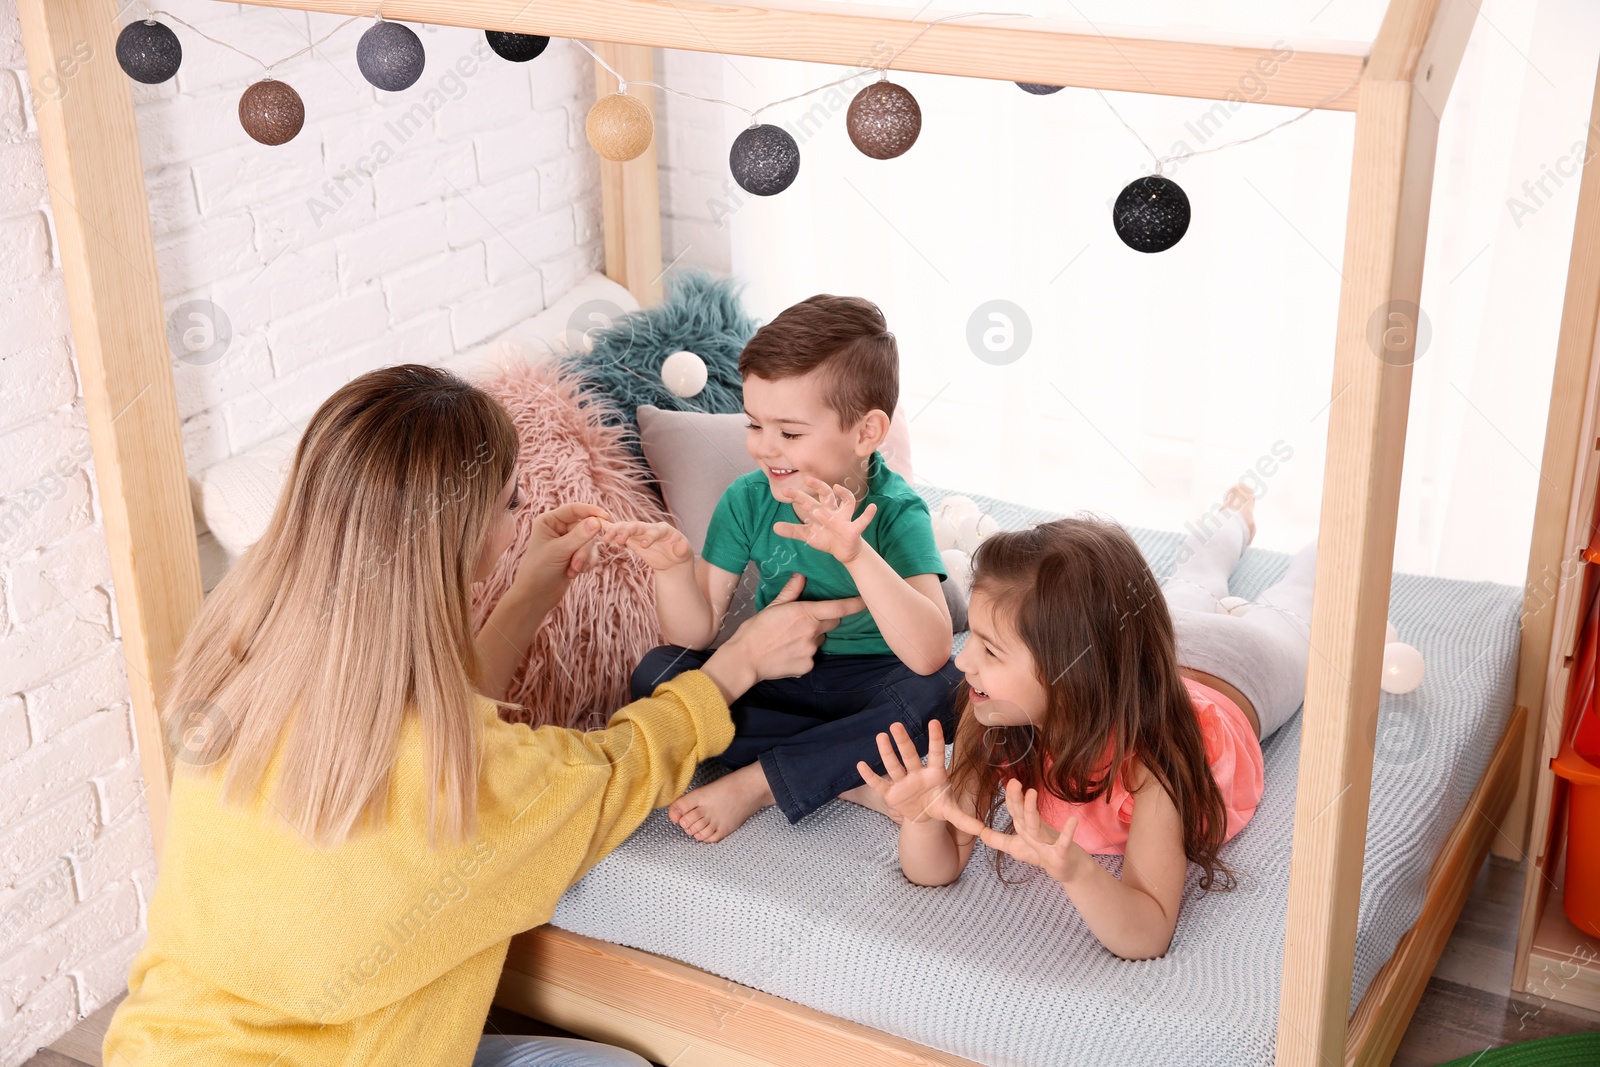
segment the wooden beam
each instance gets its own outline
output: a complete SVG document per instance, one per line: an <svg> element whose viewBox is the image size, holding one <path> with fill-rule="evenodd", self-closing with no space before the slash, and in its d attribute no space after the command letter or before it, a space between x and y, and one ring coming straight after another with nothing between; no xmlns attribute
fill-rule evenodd
<svg viewBox="0 0 1600 1067"><path fill-rule="evenodd" d="M600 158L606 275L629 290L643 308L657 304L663 297L659 177L655 139L640 156L623 164ZM599 42L594 50L628 82L653 80L653 51L650 47ZM594 68L597 98L616 92L618 79L597 62ZM655 115L654 89L642 86L630 93L641 98Z"/></svg>
<svg viewBox="0 0 1600 1067"><path fill-rule="evenodd" d="M513 939L496 998L499 1005L586 1037L626 1048L657 1063L683 1067L830 1067L863 1064L885 1067L979 1067L973 1062L723 979L679 961L543 925Z"/></svg>
<svg viewBox="0 0 1600 1067"><path fill-rule="evenodd" d="M1457 26L1435 22L1444 0L1393 0L1362 80L1356 127L1337 331L1308 676L1296 805L1276 1059L1280 1067L1310 1067L1344 1060L1384 636L1388 611L1398 500L1429 208L1441 97L1435 89L1425 96L1415 83L1421 58L1435 41L1465 43ZM1433 81L1457 65L1434 46Z"/></svg>
<svg viewBox="0 0 1600 1067"><path fill-rule="evenodd" d="M202 601L198 557L138 139L127 78L114 59L119 10L113 0L20 0L19 11L29 71L67 71L59 92L34 95L93 454L102 519L108 547L153 841L159 858L170 776L168 746L158 717L177 650Z"/></svg>
<svg viewBox="0 0 1600 1067"><path fill-rule="evenodd" d="M1516 858L1526 858L1524 894L1513 973L1513 990L1526 990L1529 953L1555 870L1548 866L1557 829L1552 820L1555 781L1549 765L1560 745L1569 672L1563 658L1573 650L1581 620L1582 566L1577 555L1589 541L1588 523L1595 506L1596 405L1600 402L1600 167L1592 163L1600 147L1600 77L1597 73L1566 283L1528 565L1516 700L1534 715L1518 795L1506 822Z"/></svg>
<svg viewBox="0 0 1600 1067"><path fill-rule="evenodd" d="M1077 24L1070 30L1048 19L974 18L935 26L906 48L922 27L902 10L827 3L728 3L715 0L409 0L385 0L384 16L393 20L494 29L667 48L868 67L887 65L893 69L1221 100L1231 97L1275 105L1354 111L1360 89L1352 83L1363 66L1361 55L1298 49L1285 62L1268 47L1106 36ZM373 0L244 0L257 5L365 16L374 10Z"/></svg>

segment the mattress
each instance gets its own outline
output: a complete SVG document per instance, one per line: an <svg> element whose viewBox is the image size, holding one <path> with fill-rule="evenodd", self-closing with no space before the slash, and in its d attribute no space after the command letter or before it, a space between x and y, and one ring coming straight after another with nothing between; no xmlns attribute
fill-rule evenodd
<svg viewBox="0 0 1600 1067"><path fill-rule="evenodd" d="M1254 820L1223 848L1222 858L1240 877L1235 891L1203 893L1193 865L1171 949L1162 959L1132 962L1116 958L1100 946L1055 882L1007 859L1007 885L995 875L995 853L979 843L963 876L948 888L908 884L898 869L895 827L887 818L839 800L795 826L770 807L722 842L709 846L688 838L660 811L562 897L552 922L566 930L674 958L767 993L993 1067L1037 1067L1098 1062L1272 1064L1274 1054L1301 727L1298 713L1265 744L1265 793ZM1487 765L1511 711L1521 597L1511 586L1402 575L1393 577L1391 620L1426 659L1426 677L1417 691L1381 699L1354 967L1351 1010L1421 911L1429 869ZM1233 593L1249 597L1282 575L1287 556L1250 548L1234 576ZM1158 575L1169 573L1179 534L1131 530ZM968 493L1006 529L1057 516ZM918 487L934 505L947 491ZM1115 872L1121 857L1097 857ZM704 765L695 784L716 772Z"/></svg>

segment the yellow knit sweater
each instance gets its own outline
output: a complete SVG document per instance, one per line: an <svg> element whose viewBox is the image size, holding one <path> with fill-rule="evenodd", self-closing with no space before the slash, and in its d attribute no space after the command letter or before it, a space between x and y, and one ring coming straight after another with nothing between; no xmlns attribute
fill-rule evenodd
<svg viewBox="0 0 1600 1067"><path fill-rule="evenodd" d="M476 701L485 726L478 806L479 834L473 842L429 849L420 726L409 715L399 743L386 825L329 850L314 849L261 800L251 808L220 804L220 773L175 775L160 875L148 914L148 939L131 966L128 995L115 1013L103 1045L104 1063L118 1067L304 1067L408 1064L465 1067L473 1057L512 936L548 921L559 896L658 808L682 794L698 761L723 752L733 737L732 722L720 692L704 674L691 670L616 713L605 730L588 732L502 723L487 698ZM275 782L276 756L265 779Z"/></svg>

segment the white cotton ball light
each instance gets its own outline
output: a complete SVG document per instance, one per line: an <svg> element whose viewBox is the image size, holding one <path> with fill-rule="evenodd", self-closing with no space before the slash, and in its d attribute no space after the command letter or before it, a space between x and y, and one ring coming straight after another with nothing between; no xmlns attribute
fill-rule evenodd
<svg viewBox="0 0 1600 1067"><path fill-rule="evenodd" d="M984 514L979 519L976 529L976 539L980 544L989 537L1001 530L999 523L990 515Z"/></svg>
<svg viewBox="0 0 1600 1067"><path fill-rule="evenodd" d="M957 529L941 512L932 515L931 520L937 548L942 552L946 550L953 550L957 548Z"/></svg>
<svg viewBox="0 0 1600 1067"><path fill-rule="evenodd" d="M941 556L949 581L955 582L962 592L963 596L970 596L972 573L970 556L958 549L948 549L941 552Z"/></svg>
<svg viewBox="0 0 1600 1067"><path fill-rule="evenodd" d="M661 375L665 387L676 396L689 399L699 394L706 386L708 379L708 369L703 359L691 351L681 350L671 354L662 362Z"/></svg>
<svg viewBox="0 0 1600 1067"><path fill-rule="evenodd" d="M1399 635L1397 629L1392 622L1386 622L1386 631L1385 644L1395 643L1399 641Z"/></svg>
<svg viewBox="0 0 1600 1067"><path fill-rule="evenodd" d="M962 496L952 496L945 499L940 505L938 513L942 515L959 531L964 521L969 521L975 525L981 516L981 512L976 503L969 498Z"/></svg>
<svg viewBox="0 0 1600 1067"><path fill-rule="evenodd" d="M956 531L956 547L964 552L970 553L975 551L981 541L979 533L979 527L983 516L978 514L962 512L955 523Z"/></svg>
<svg viewBox="0 0 1600 1067"><path fill-rule="evenodd" d="M1390 642L1385 645L1380 685L1384 692L1395 694L1409 693L1419 686L1424 677L1425 665L1421 653L1410 645L1400 642Z"/></svg>
<svg viewBox="0 0 1600 1067"><path fill-rule="evenodd" d="M1234 596L1225 596L1218 601L1217 612L1232 615L1239 614L1240 609L1253 603L1250 599Z"/></svg>

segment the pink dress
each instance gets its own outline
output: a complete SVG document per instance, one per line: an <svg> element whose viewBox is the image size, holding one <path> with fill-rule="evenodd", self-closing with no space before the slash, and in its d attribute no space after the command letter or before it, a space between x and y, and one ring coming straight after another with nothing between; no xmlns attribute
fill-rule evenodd
<svg viewBox="0 0 1600 1067"><path fill-rule="evenodd" d="M1201 729L1209 767L1219 789L1227 815L1226 841L1236 835L1255 813L1264 788L1262 750L1249 721L1240 708L1224 694L1191 679L1185 678ZM1123 854L1133 813L1134 798L1118 777L1104 797L1085 804L1071 804L1041 789L1038 802L1041 818L1058 830L1075 814L1079 819L1074 838L1090 854Z"/></svg>

